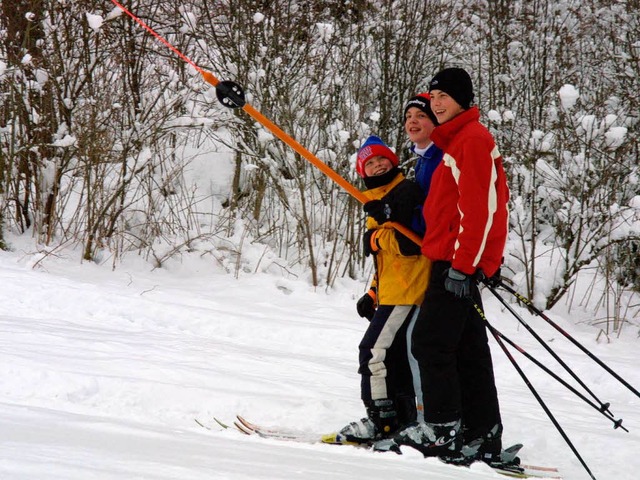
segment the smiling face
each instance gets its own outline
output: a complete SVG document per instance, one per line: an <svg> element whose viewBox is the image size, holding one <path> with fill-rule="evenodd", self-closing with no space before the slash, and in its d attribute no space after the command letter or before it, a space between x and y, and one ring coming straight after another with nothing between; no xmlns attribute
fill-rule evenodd
<svg viewBox="0 0 640 480"><path fill-rule="evenodd" d="M423 111L415 107L410 107L405 114L405 130L410 140L419 148L426 148L430 142L429 138L435 126L427 114Z"/></svg>
<svg viewBox="0 0 640 480"><path fill-rule="evenodd" d="M431 98L430 103L431 108L439 123L442 124L450 120L465 110L449 95L443 91L434 89L430 91Z"/></svg>
<svg viewBox="0 0 640 480"><path fill-rule="evenodd" d="M378 176L386 173L394 167L391 160L385 157L377 155L372 157L368 159L364 166L364 172L367 177Z"/></svg>

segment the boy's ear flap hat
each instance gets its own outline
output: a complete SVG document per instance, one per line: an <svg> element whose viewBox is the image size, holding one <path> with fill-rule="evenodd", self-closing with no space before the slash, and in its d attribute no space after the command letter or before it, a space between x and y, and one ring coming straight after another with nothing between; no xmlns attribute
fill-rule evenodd
<svg viewBox="0 0 640 480"><path fill-rule="evenodd" d="M406 104L404 108L404 115L406 118L406 114L409 108L415 107L427 114L435 126L439 125L436 117L430 107L430 96L428 92L423 92L411 98Z"/></svg>
<svg viewBox="0 0 640 480"><path fill-rule="evenodd" d="M470 108L474 95L471 79L469 75L464 69L456 67L452 67L443 69L434 76L429 85L429 92L436 90L441 90L449 95L465 110Z"/></svg>
<svg viewBox="0 0 640 480"><path fill-rule="evenodd" d="M364 179L366 176L364 168L366 163L371 157L378 156L382 156L390 160L394 168L397 167L399 163L399 159L396 155L379 137L372 135L366 140L358 151L357 155L356 168L357 173Z"/></svg>

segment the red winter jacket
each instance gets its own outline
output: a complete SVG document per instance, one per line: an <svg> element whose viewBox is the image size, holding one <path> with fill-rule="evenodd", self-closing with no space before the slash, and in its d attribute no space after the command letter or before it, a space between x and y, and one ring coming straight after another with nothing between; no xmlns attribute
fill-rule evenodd
<svg viewBox="0 0 640 480"><path fill-rule="evenodd" d="M443 161L434 172L430 190L423 209L427 232L423 238L422 253L432 261L444 260L451 261L453 268L470 275L480 269L490 278L500 267L508 231L508 206L509 192L500 154L491 133L479 122L479 111L477 107L472 107L436 128L431 135L433 142L444 151Z"/></svg>

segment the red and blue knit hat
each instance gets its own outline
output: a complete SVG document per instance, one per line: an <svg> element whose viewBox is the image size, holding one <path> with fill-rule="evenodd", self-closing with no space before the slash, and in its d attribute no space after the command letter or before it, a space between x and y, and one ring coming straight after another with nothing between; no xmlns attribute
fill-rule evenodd
<svg viewBox="0 0 640 480"><path fill-rule="evenodd" d="M366 177L364 166L369 159L375 156L381 156L389 159L394 167L398 167L399 160L395 153L377 136L372 135L366 140L358 151L356 165L356 171L362 178Z"/></svg>

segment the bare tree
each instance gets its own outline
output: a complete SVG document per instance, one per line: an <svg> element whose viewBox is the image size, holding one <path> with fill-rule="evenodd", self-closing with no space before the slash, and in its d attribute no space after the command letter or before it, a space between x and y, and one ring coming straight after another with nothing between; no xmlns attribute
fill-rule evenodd
<svg viewBox="0 0 640 480"><path fill-rule="evenodd" d="M638 79L640 74L639 21L631 2L592 1L413 1L368 0L308 2L294 0L201 2L177 3L137 1L134 12L201 67L243 85L249 102L349 182L361 186L352 166L357 149L370 133L381 135L402 157L406 144L401 115L406 99L424 89L435 72L445 66L462 66L471 73L483 119L495 135L507 168L512 190L511 240L505 268L528 296L550 308L567 295L581 271L598 266L610 283L637 289L638 275L632 253L638 245L635 202L638 173ZM240 271L244 241L259 242L285 260L284 271L299 265L313 285L331 285L341 275L360 276L364 262L360 249L363 221L360 206L328 178L240 110L224 110L198 72L111 5L85 0L63 5L54 1L2 3L0 23L5 33L0 44L0 214L6 228L33 233L39 244L80 244L84 259L116 258L127 251L141 252L157 266L181 252L200 248L226 266L230 257ZM216 155L230 165L228 191L213 193L190 176L200 157ZM578 92L570 106L559 92L567 84ZM621 258L629 258L624 267L611 268Z"/></svg>

